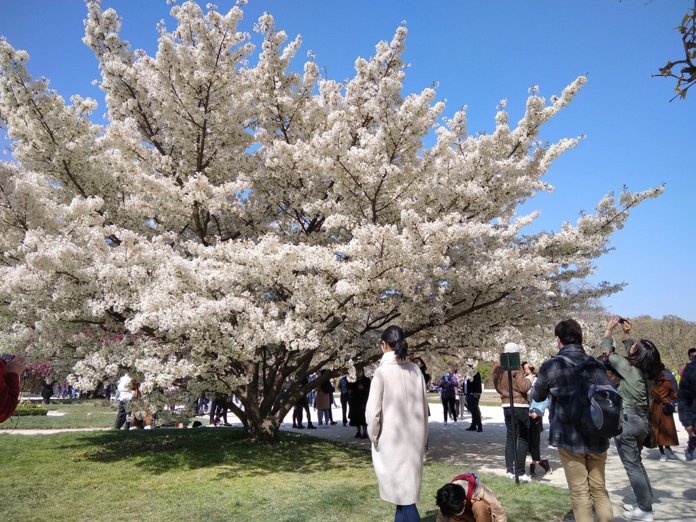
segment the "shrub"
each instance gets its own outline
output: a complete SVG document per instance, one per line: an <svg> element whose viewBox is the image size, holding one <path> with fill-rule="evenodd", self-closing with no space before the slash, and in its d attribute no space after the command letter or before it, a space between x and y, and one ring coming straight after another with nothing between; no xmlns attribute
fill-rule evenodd
<svg viewBox="0 0 696 522"><path fill-rule="evenodd" d="M19 416L44 416L48 414L48 410L43 408L39 405L31 405L21 404L16 408L14 415Z"/></svg>

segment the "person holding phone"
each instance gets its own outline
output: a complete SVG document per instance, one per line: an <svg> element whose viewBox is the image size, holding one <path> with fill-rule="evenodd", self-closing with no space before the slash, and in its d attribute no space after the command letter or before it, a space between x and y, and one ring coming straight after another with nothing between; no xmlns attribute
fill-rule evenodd
<svg viewBox="0 0 696 522"><path fill-rule="evenodd" d="M26 355L22 354L16 356L4 354L0 366L0 423L4 422L12 416L16 409L18 403L20 390L19 377L26 367Z"/></svg>

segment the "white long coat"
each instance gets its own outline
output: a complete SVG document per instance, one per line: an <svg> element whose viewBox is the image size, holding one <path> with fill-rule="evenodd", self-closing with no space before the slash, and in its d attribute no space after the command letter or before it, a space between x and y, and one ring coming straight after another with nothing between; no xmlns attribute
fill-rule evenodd
<svg viewBox="0 0 696 522"><path fill-rule="evenodd" d="M428 431L428 409L425 384L420 368L414 363L397 361L394 352L386 352L381 359L380 365L373 377L366 409L366 416L369 436L372 442L372 457L382 499L397 505L408 505L417 503L420 498L424 454Z"/></svg>

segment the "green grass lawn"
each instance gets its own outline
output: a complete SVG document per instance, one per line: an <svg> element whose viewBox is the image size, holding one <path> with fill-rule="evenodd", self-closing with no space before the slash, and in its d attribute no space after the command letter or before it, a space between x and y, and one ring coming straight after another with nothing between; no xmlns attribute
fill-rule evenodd
<svg viewBox="0 0 696 522"><path fill-rule="evenodd" d="M225 521L393 521L393 506L380 500L369 451L293 433L281 433L281 443L272 447L255 445L241 439L241 429L202 429L169 429L67 433L27 436L0 433L0 500L3 520L22 521ZM504 477L481 474L482 480L499 495L511 522L544 521L561 521L571 509L567 491L534 483L516 485ZM435 491L461 470L445 464L428 462L425 466L421 501L418 506L424 521L434 522L436 516Z"/></svg>
<svg viewBox="0 0 696 522"><path fill-rule="evenodd" d="M93 428L100 428L113 426L116 417L118 402L111 402L101 399L91 400L78 400L61 402L52 400L49 405L41 405L51 413L59 415L33 416L15 416L0 425L0 430L25 429Z"/></svg>

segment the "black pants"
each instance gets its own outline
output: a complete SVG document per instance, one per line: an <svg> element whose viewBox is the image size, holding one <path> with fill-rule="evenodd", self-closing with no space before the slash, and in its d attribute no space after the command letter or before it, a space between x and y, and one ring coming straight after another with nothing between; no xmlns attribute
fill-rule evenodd
<svg viewBox="0 0 696 522"><path fill-rule="evenodd" d="M228 405L226 399L214 399L211 404L209 416L210 420L210 424L217 422L222 419L224 424L228 424L227 419L227 415Z"/></svg>
<svg viewBox="0 0 696 522"><path fill-rule="evenodd" d="M471 422L471 426L477 428L477 430L482 430L482 418L480 409L479 405L480 397L472 395L467 395L466 397L467 407L470 412L472 417Z"/></svg>
<svg viewBox="0 0 696 522"><path fill-rule="evenodd" d="M348 393L341 393L340 398L341 405L342 409L343 424L346 425L348 421L347 418L348 409L349 395Z"/></svg>
<svg viewBox="0 0 696 522"><path fill-rule="evenodd" d="M530 417L529 446L529 451L533 462L538 462L541 460L540 453L541 434L543 430L543 421L542 417L532 418Z"/></svg>
<svg viewBox="0 0 696 522"><path fill-rule="evenodd" d="M515 473L515 466L519 475L525 474L525 463L529 442L529 432L530 420L528 407L503 407L504 411L506 428L506 442L505 453L506 469L507 473ZM513 438L512 427L514 422L515 429L515 438ZM514 410L511 415L510 409Z"/></svg>
<svg viewBox="0 0 696 522"><path fill-rule="evenodd" d="M443 405L444 421L447 422L448 414L448 410L454 422L456 422L457 418L455 403L455 398L441 398L442 403Z"/></svg>
<svg viewBox="0 0 696 522"><path fill-rule="evenodd" d="M130 414L130 412L126 410L126 401L119 401L119 406L115 423L114 429L120 429L125 423L126 430L130 429L130 424L127 420L127 418Z"/></svg>

